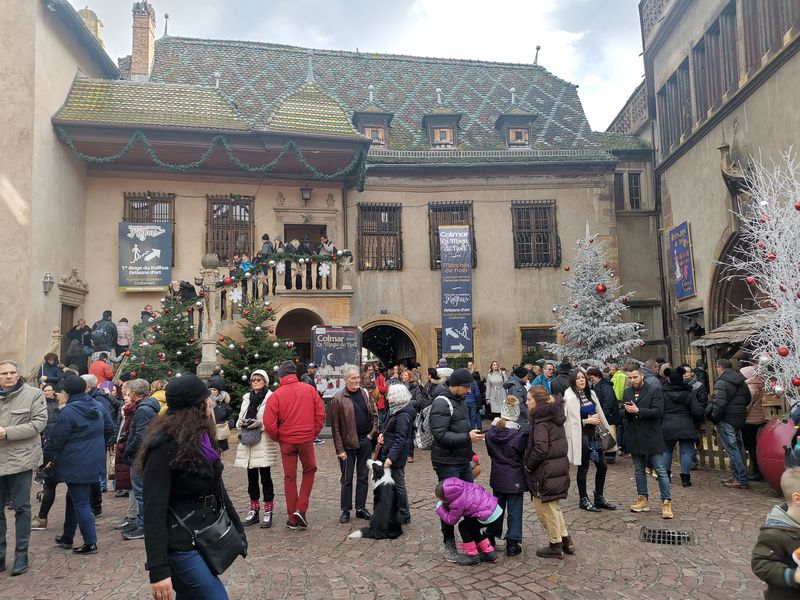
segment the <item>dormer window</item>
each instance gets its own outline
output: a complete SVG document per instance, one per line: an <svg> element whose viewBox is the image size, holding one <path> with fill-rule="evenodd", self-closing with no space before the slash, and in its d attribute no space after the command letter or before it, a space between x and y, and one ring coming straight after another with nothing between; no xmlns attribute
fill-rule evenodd
<svg viewBox="0 0 800 600"><path fill-rule="evenodd" d="M432 145L435 147L452 147L454 138L453 129L446 127L437 127L433 129L433 140Z"/></svg>
<svg viewBox="0 0 800 600"><path fill-rule="evenodd" d="M385 127L382 125L371 125L369 126L365 126L363 130L363 134L372 141L373 145L385 145Z"/></svg>
<svg viewBox="0 0 800 600"><path fill-rule="evenodd" d="M508 128L508 146L528 146L529 142L529 134L528 129L522 128Z"/></svg>

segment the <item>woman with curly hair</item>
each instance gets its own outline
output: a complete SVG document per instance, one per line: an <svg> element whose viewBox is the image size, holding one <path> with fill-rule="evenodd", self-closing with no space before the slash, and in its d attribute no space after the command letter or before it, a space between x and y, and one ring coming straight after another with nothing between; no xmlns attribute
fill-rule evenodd
<svg viewBox="0 0 800 600"><path fill-rule="evenodd" d="M220 509L226 510L235 528L246 542L243 527L222 482L222 465L219 452L214 442L215 432L212 407L207 401L210 392L202 380L190 374L172 380L166 387L167 411L151 423L137 460L136 468L144 477L145 548L153 598L157 600L171 600L174 590L176 600L226 600L228 595L219 577L214 575L196 548L188 531L177 522L175 514L192 530L201 530L216 522Z"/></svg>

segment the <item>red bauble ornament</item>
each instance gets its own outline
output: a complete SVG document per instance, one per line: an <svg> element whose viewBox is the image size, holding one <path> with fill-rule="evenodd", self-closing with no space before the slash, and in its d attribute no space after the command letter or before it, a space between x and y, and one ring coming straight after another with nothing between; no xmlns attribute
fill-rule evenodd
<svg viewBox="0 0 800 600"><path fill-rule="evenodd" d="M144 360L143 362L142 360L139 364L141 365L139 366L144 366L145 364Z"/></svg>
<svg viewBox="0 0 800 600"><path fill-rule="evenodd" d="M780 291L782 292L786 292L787 290L786 286L782 283L780 283L779 286Z"/></svg>
<svg viewBox="0 0 800 600"><path fill-rule="evenodd" d="M776 301L774 300L770 303L773 308L776 309L779 307L779 303Z"/></svg>
<svg viewBox="0 0 800 600"><path fill-rule="evenodd" d="M745 282L749 285L754 285L756 284L756 280L754 277L750 276L750 277L745 278ZM799 293L800 295L800 292L798 292Z"/></svg>
<svg viewBox="0 0 800 600"><path fill-rule="evenodd" d="M588 242L590 244L592 244L594 240L595 239L589 239Z"/></svg>
<svg viewBox="0 0 800 600"><path fill-rule="evenodd" d="M192 313L194 312L194 308L192 307L188 307L187 310L187 312Z"/></svg>
<svg viewBox="0 0 800 600"><path fill-rule="evenodd" d="M220 341L218 342L224 342L225 340L225 339L223 336L219 336L218 340Z"/></svg>
<svg viewBox="0 0 800 600"><path fill-rule="evenodd" d="M603 269L608 269L609 265L606 263L605 263L602 265Z"/></svg>
<svg viewBox="0 0 800 600"><path fill-rule="evenodd" d="M174 375L173 374L173 371L169 370L168 372L167 370L167 375L170 376Z"/></svg>
<svg viewBox="0 0 800 600"><path fill-rule="evenodd" d="M230 285L233 283L233 279L230 277L227 277L223 278L223 284L226 285Z"/></svg>
<svg viewBox="0 0 800 600"><path fill-rule="evenodd" d="M790 352L788 348L786 347L779 347L777 351L778 355L782 357L786 357L788 356Z"/></svg>
<svg viewBox="0 0 800 600"><path fill-rule="evenodd" d="M792 384L796 387L800 387L800 377L796 376L792 378Z"/></svg>
<svg viewBox="0 0 800 600"><path fill-rule="evenodd" d="M243 315L245 316L249 316L250 312L249 310L245 310L244 312L243 310Z"/></svg>
<svg viewBox="0 0 800 600"><path fill-rule="evenodd" d="M569 272L570 271L570 267L571 266L567 265L563 267L565 272Z"/></svg>
<svg viewBox="0 0 800 600"><path fill-rule="evenodd" d="M767 215L762 215L759 220L762 224L765 223L769 220Z"/></svg>
<svg viewBox="0 0 800 600"><path fill-rule="evenodd" d="M204 296L205 298L205 293L204 289L200 289L198 293L199 297L203 298Z"/></svg>
<svg viewBox="0 0 800 600"><path fill-rule="evenodd" d="M580 340L577 341L577 346L580 347L582 346L582 341Z"/></svg>
<svg viewBox="0 0 800 600"><path fill-rule="evenodd" d="M628 296L623 296L622 299L623 303L628 303L629 299Z"/></svg>
<svg viewBox="0 0 800 600"><path fill-rule="evenodd" d="M137 376L137 372L136 371L132 371L131 373L130 371L130 376L135 378Z"/></svg>
<svg viewBox="0 0 800 600"><path fill-rule="evenodd" d="M241 350L245 350L245 346L244 345L240 345L239 348Z"/></svg>
<svg viewBox="0 0 800 600"><path fill-rule="evenodd" d="M769 252L766 256L767 260L771 262L775 260L776 260L777 257L775 253L771 252Z"/></svg>
<svg viewBox="0 0 800 600"><path fill-rule="evenodd" d="M605 285L601 283L595 287L595 291L599 294L602 295L606 293L607 289Z"/></svg>
<svg viewBox="0 0 800 600"><path fill-rule="evenodd" d="M272 312L273 308L271 306L267 306L269 307L266 307L266 309L268 312Z"/></svg>
<svg viewBox="0 0 800 600"><path fill-rule="evenodd" d="M195 360L194 363L195 365L199 365L200 361L199 360Z"/></svg>
<svg viewBox="0 0 800 600"><path fill-rule="evenodd" d="M331 260L335 262L337 260L337 256L331 256Z"/></svg>
<svg viewBox="0 0 800 600"><path fill-rule="evenodd" d="M795 210L800 211L800 200L799 200L794 204Z"/></svg>
<svg viewBox="0 0 800 600"><path fill-rule="evenodd" d="M758 241L756 245L759 249L765 249L766 245L763 241Z"/></svg>
<svg viewBox="0 0 800 600"><path fill-rule="evenodd" d="M130 356L131 354L131 352L129 351L125 351L124 354L124 356Z"/></svg>
<svg viewBox="0 0 800 600"><path fill-rule="evenodd" d="M573 309L577 309L578 308L578 304L573 304L572 307Z"/></svg>
<svg viewBox="0 0 800 600"><path fill-rule="evenodd" d="M643 340L640 340L639 345L640 347L644 347L646 344L647 343Z"/></svg>

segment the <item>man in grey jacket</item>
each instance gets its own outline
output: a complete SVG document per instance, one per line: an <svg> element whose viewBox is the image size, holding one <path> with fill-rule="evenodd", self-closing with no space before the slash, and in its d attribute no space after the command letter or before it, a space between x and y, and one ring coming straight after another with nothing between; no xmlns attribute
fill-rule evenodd
<svg viewBox="0 0 800 600"><path fill-rule="evenodd" d="M41 434L47 424L47 407L42 391L25 383L20 376L18 365L12 361L0 361L0 499L3 503L0 507L0 572L6 569L6 523L5 504L9 503L15 513L15 529L16 533L15 556L11 575L21 575L28 570L28 547L31 529L31 510L30 499L32 472L42 463Z"/></svg>

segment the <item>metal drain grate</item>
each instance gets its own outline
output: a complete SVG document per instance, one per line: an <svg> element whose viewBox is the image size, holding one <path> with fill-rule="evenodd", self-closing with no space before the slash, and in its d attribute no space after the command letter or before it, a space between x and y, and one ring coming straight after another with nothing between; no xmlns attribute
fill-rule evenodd
<svg viewBox="0 0 800 600"><path fill-rule="evenodd" d="M695 533L691 531L683 531L664 529L654 529L642 527L639 534L639 541L642 542L666 545L697 545L697 538Z"/></svg>

